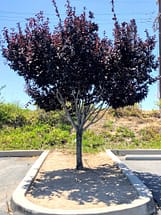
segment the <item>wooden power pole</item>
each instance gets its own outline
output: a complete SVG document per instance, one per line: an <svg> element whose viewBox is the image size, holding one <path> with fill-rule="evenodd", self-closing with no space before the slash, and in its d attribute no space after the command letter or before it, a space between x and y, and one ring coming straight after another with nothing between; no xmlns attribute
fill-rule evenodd
<svg viewBox="0 0 161 215"><path fill-rule="evenodd" d="M159 21L159 97L161 100L161 0L158 0L159 6L158 23Z"/></svg>

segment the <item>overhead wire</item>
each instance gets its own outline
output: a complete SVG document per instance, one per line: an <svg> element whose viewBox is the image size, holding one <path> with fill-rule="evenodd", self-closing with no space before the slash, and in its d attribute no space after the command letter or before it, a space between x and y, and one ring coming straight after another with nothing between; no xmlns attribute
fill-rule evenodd
<svg viewBox="0 0 161 215"><path fill-rule="evenodd" d="M25 22L27 17L32 17L36 15L34 13L24 12L6 11L0 10L0 22L13 22L19 20L21 22ZM138 20L136 21L139 23L147 23L154 22L155 16L155 12L153 11L148 12L150 13L137 13L133 14L133 17ZM101 24L109 22L101 19L104 17L112 17L112 13L94 13L95 16L97 21L99 20L101 23ZM127 17L125 18L131 17L131 13L123 13L125 14L117 13L118 17ZM54 15L50 13L44 13L45 16L50 18L50 17ZM64 14L60 14L61 16L65 16L65 12ZM53 19L53 16L52 19L56 21L57 19L58 18ZM153 15L154 17L151 16ZM26 18L25 16L26 14Z"/></svg>

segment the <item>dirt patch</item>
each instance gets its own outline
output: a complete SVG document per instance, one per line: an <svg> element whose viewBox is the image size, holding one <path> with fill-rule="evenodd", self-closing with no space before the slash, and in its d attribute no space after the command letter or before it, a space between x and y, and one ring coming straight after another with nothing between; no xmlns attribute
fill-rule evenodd
<svg viewBox="0 0 161 215"><path fill-rule="evenodd" d="M133 201L138 198L137 193L127 179L113 163L113 161L104 153L94 154L84 154L83 158L85 169L80 171L75 170L75 155L58 151L52 151L49 155L40 170L40 171L31 187L26 196L30 201L36 204L46 207L54 209L80 209L104 207L120 204L129 204Z"/></svg>

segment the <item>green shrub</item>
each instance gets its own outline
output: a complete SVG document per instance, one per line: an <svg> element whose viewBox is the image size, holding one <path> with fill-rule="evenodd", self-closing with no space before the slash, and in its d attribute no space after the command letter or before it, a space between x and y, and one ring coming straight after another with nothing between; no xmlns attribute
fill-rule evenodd
<svg viewBox="0 0 161 215"><path fill-rule="evenodd" d="M21 109L18 105L14 104L6 104L0 103L0 125L1 127L5 125L16 127L22 126L26 124L27 122L26 115L26 111L28 110L25 110Z"/></svg>
<svg viewBox="0 0 161 215"><path fill-rule="evenodd" d="M158 134L160 137L161 130L157 127L151 126L153 127L149 126L151 127L146 127L140 130L139 135L140 133L140 137L142 141L149 141L156 138L157 136L158 138Z"/></svg>
<svg viewBox="0 0 161 215"><path fill-rule="evenodd" d="M68 143L69 137L70 135L68 131L64 131L58 128L54 128L48 125L42 125L40 126L25 126L27 127L12 129L14 128L8 129L3 129L0 133L0 149L43 149L58 146L56 147L60 147Z"/></svg>
<svg viewBox="0 0 161 215"><path fill-rule="evenodd" d="M134 132L131 130L129 128L120 126L120 128L119 126L116 130L115 136L125 137L126 139L126 137L129 138L134 138L135 136Z"/></svg>
<svg viewBox="0 0 161 215"><path fill-rule="evenodd" d="M43 110L38 110L37 113L37 119L36 123L39 124L47 124L54 127L60 128L64 130L71 130L71 125L67 119L63 111L52 111L46 112Z"/></svg>
<svg viewBox="0 0 161 215"><path fill-rule="evenodd" d="M105 141L105 140L102 135L96 135L93 131L89 130L85 131L85 132L83 136L83 149L85 152L98 151L104 147Z"/></svg>

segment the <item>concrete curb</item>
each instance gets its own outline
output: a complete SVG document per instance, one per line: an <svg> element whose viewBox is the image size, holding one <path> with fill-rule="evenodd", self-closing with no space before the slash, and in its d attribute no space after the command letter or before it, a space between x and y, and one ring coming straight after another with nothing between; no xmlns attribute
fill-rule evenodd
<svg viewBox="0 0 161 215"><path fill-rule="evenodd" d="M0 157L27 157L36 156L40 156L42 154L43 150L15 150L11 151L0 151Z"/></svg>
<svg viewBox="0 0 161 215"><path fill-rule="evenodd" d="M144 204L143 202L139 202L142 204L142 210L144 211L140 213L143 214L148 214L146 215L154 214L156 211L155 205L152 194L150 191L136 175L122 162L115 155L111 150L106 150L107 153L112 159L118 167L126 176L130 182L134 187L138 193L140 198L141 199L143 200L144 198ZM137 211L140 210L139 208L135 207L136 210L136 214L138 214L138 212ZM126 151L122 152L125 153L125 152ZM131 214L131 212L128 213Z"/></svg>
<svg viewBox="0 0 161 215"><path fill-rule="evenodd" d="M126 156L127 154L130 155L161 155L161 150L157 149L145 149L147 150L143 149L138 149L136 150L111 150L115 155L122 156Z"/></svg>
<svg viewBox="0 0 161 215"><path fill-rule="evenodd" d="M155 154L151 155L127 155L125 156L125 160L150 160L148 161L153 160L161 160L161 155L158 155Z"/></svg>
<svg viewBox="0 0 161 215"><path fill-rule="evenodd" d="M135 200L130 204L123 204L116 206L112 206L105 208L92 209L76 210L61 210L51 209L43 207L36 205L31 202L26 198L25 199L25 195L34 179L36 176L41 166L45 160L49 152L50 151L44 151L35 163L31 168L25 177L14 192L12 196L11 203L13 210L24 215L130 215L150 215L154 213L155 209L151 193L149 191L138 178L134 175L132 173L110 150L107 150L107 153L114 161L122 171L127 176L130 181L134 186L138 192L139 194L139 198Z"/></svg>
<svg viewBox="0 0 161 215"><path fill-rule="evenodd" d="M151 149L153 150L149 149L145 150L144 149L141 149L137 150L112 150L112 152L116 155L120 156L124 156L125 158L125 160L161 160L161 150L157 149Z"/></svg>
<svg viewBox="0 0 161 215"><path fill-rule="evenodd" d="M25 197L25 196L31 185L33 181L38 173L38 172L46 158L49 152L48 150L46 151L44 151L36 161L27 173L26 175L20 183L14 192L13 192L11 200L11 207L16 211L25 212L25 209L27 209L26 212L28 212L28 210L30 207L30 203ZM22 214L26 214L28 213L24 213Z"/></svg>

